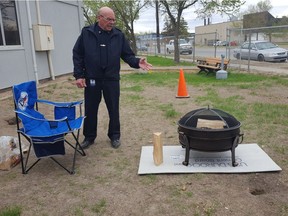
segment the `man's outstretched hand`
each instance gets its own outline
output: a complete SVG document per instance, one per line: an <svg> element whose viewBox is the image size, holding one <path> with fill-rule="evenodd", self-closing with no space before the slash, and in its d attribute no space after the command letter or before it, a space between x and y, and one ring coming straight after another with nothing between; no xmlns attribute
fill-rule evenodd
<svg viewBox="0 0 288 216"><path fill-rule="evenodd" d="M141 58L139 62L139 67L144 70L148 70L147 71L151 69L152 67L152 65L147 62L145 58Z"/></svg>

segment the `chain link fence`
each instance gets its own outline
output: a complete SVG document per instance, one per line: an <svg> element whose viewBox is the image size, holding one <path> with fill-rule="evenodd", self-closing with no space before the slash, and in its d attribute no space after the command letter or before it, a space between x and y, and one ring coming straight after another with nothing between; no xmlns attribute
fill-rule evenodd
<svg viewBox="0 0 288 216"><path fill-rule="evenodd" d="M246 29L240 28L223 29L218 31L206 33L196 34L190 37L184 36L179 36L179 49L180 59L183 59L187 61L195 62L199 59L202 59L206 57L217 57L221 58L223 55L230 60L230 64L234 64L234 66L250 71L250 65L260 63L265 65L265 61L276 61L275 64L287 62L288 36L288 25L276 26ZM174 58L174 44L171 42L175 40L174 36L170 37L163 37L157 38L155 34L139 36L137 40L138 54L160 55L169 58ZM283 48L285 53L276 50L271 52L270 54L266 54L267 50L261 50L257 49L251 45L251 42L256 40L267 41L273 43L279 48ZM255 57L255 53L259 55L270 55L271 59L267 57L263 59ZM249 43L249 48L240 46L245 42ZM236 55L244 52L248 52L247 56L241 55ZM279 55L287 56L283 58Z"/></svg>
<svg viewBox="0 0 288 216"><path fill-rule="evenodd" d="M141 54L159 55L162 56L169 58L173 58L174 54L174 47L175 37L173 36L165 37L161 37L157 38L155 34L150 34L148 35L143 35L138 37L136 42L137 46L137 52ZM195 48L194 41L194 35L193 37L185 36L179 36L178 45L179 43L179 52L182 58L184 55L186 59L188 59L192 60L194 53L195 55L194 46Z"/></svg>

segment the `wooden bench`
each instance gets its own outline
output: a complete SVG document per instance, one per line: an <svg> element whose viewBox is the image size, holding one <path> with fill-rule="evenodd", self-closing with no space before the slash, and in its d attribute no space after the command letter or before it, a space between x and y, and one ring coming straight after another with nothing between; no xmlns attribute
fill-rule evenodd
<svg viewBox="0 0 288 216"><path fill-rule="evenodd" d="M197 67L200 69L198 73L203 72L207 73L206 74L207 76L209 72L213 73L216 72L221 69L221 63L222 59L220 58L214 58L210 57L209 58L201 59L197 60ZM226 70L230 60L228 59L224 59L223 71L224 70Z"/></svg>

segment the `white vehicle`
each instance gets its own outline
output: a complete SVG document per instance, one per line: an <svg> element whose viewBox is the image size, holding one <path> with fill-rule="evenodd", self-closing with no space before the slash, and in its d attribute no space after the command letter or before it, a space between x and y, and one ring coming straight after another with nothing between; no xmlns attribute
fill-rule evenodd
<svg viewBox="0 0 288 216"><path fill-rule="evenodd" d="M228 46L228 42L226 41L218 41L212 45L216 46Z"/></svg>
<svg viewBox="0 0 288 216"><path fill-rule="evenodd" d="M181 54L185 53L192 54L192 45L188 43L187 43L185 39L179 39L178 41L180 55ZM170 40L168 44L166 45L166 49L167 53L172 54L170 53L174 52L174 40Z"/></svg>
<svg viewBox="0 0 288 216"><path fill-rule="evenodd" d="M284 62L287 60L288 52L286 49L278 47L278 46L270 42L266 41L251 41L251 43L247 42L244 42L240 47L233 50L233 56L238 59L249 59L249 56L251 60L263 61L280 62Z"/></svg>

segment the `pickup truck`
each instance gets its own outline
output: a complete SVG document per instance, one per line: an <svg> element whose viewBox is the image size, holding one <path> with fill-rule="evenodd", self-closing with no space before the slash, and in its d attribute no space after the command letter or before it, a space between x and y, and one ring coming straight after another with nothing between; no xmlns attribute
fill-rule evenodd
<svg viewBox="0 0 288 216"><path fill-rule="evenodd" d="M186 53L191 54L192 54L192 45L188 43L187 43L185 39L179 39L178 46L179 44L179 50L180 54ZM167 53L172 54L170 53L174 52L174 40L170 40L168 44L166 45L166 49Z"/></svg>

